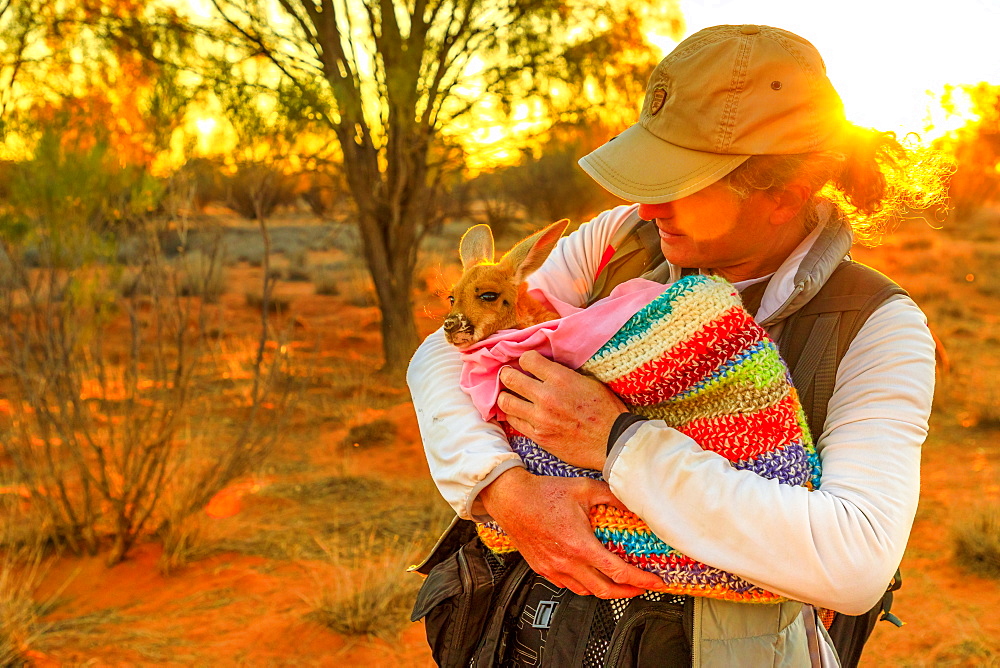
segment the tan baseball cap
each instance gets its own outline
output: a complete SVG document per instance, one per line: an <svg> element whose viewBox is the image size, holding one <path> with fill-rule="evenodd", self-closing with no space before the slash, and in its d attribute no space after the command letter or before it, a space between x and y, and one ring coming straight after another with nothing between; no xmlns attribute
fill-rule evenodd
<svg viewBox="0 0 1000 668"><path fill-rule="evenodd" d="M724 25L703 29L683 41L656 66L649 80L639 122L580 160L581 167L608 191L628 201L640 203L663 203L685 197L721 179L752 155L803 153L837 148L846 124L841 100L828 78L822 58L810 42L788 31L761 25Z"/></svg>

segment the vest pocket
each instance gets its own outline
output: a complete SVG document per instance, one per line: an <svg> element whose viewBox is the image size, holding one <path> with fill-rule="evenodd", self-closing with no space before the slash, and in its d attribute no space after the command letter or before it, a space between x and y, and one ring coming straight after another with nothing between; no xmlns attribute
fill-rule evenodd
<svg viewBox="0 0 1000 668"><path fill-rule="evenodd" d="M467 666L480 636L490 608L489 604L494 586L492 573L483 553L484 548L478 539L474 539L435 566L428 574L418 594L411 616L411 622L424 619L427 638L435 662L443 668L454 666Z"/></svg>
<svg viewBox="0 0 1000 668"><path fill-rule="evenodd" d="M664 666L675 667L691 665L691 643L684 627L683 605L637 599L632 601L615 627L604 663L606 667L621 668L648 668Z"/></svg>

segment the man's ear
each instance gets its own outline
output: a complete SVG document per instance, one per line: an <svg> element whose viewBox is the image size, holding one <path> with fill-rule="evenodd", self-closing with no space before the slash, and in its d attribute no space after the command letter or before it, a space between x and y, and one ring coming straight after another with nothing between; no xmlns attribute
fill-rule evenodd
<svg viewBox="0 0 1000 668"><path fill-rule="evenodd" d="M775 225L782 225L796 218L810 198L812 194L809 188L805 184L792 183L778 193L772 196L775 204L770 215L770 222Z"/></svg>

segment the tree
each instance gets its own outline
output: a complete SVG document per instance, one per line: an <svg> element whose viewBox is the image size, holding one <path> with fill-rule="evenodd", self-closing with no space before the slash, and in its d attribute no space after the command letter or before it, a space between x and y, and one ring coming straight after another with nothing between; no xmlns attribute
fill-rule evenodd
<svg viewBox="0 0 1000 668"><path fill-rule="evenodd" d="M175 11L149 0L69 1L20 0L0 5L0 121L7 136L15 135L22 150L34 143L42 129L60 117L58 125L66 132L66 141L71 143L82 137L89 137L92 144L106 142L125 162L149 168L170 146L171 136L183 120L185 109L197 91L176 64L188 62L192 53L191 36Z"/></svg>
<svg viewBox="0 0 1000 668"><path fill-rule="evenodd" d="M957 168L951 182L950 195L958 215L961 219L978 209L1000 199L1000 86L983 82L976 85L946 86L940 103L948 113L956 113L962 97L967 98L973 117L960 128L939 140L936 144L954 156Z"/></svg>
<svg viewBox="0 0 1000 668"><path fill-rule="evenodd" d="M637 16L622 0L577 1L545 0L212 0L217 12L245 46L245 58L265 56L335 133L341 150L347 184L357 208L365 261L373 279L381 309L386 372L401 372L418 342L411 299L413 273L421 238L439 222L449 173L462 167L456 139L449 131L488 100L510 111L518 101L535 96L550 99L549 92L561 88L566 110L580 113L589 108L585 101L612 87L623 71L651 69L649 48L617 67L610 51L626 42L642 43ZM670 3L672 18L677 18L676 4Z"/></svg>

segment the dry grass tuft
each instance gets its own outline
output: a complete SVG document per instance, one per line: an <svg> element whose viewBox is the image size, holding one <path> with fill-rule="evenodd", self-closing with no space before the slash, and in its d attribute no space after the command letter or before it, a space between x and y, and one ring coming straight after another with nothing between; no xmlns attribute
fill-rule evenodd
<svg viewBox="0 0 1000 668"><path fill-rule="evenodd" d="M172 520L160 528L159 534L162 547L162 552L156 567L163 576L170 576L190 563L211 555L211 551L204 539L204 525L201 514L188 514L181 507L170 513Z"/></svg>
<svg viewBox="0 0 1000 668"><path fill-rule="evenodd" d="M34 600L33 593L42 573L42 550L40 546L33 549L4 548L0 558L0 666L22 666L31 664L29 653L45 631L45 626L40 620L39 609Z"/></svg>
<svg viewBox="0 0 1000 668"><path fill-rule="evenodd" d="M387 445L391 444L395 439L397 432L397 425L388 419L380 418L368 423L357 425L351 428L342 442L343 445L358 447L367 447Z"/></svg>
<svg viewBox="0 0 1000 668"><path fill-rule="evenodd" d="M956 524L953 534L956 560L969 570L981 576L1000 579L1000 505L995 504L978 510L974 515Z"/></svg>
<svg viewBox="0 0 1000 668"><path fill-rule="evenodd" d="M271 313L279 314L287 312L291 304L292 300L291 296L271 293L267 302L267 311ZM261 310L265 304L260 290L245 292L245 302L248 307L254 310Z"/></svg>
<svg viewBox="0 0 1000 668"><path fill-rule="evenodd" d="M394 546L414 544L428 550L454 515L429 481L400 481L353 475L325 477L298 483L279 483L266 486L246 503L263 503L268 509L268 523L249 525L229 538L213 543L210 547L217 551L230 551L280 560L295 559L322 559L334 552L340 560L349 559L361 545L375 546L376 553ZM327 550L320 548L320 540Z"/></svg>
<svg viewBox="0 0 1000 668"><path fill-rule="evenodd" d="M177 260L179 277L181 282L180 289L181 294L200 297L209 303L216 303L225 291L227 283L223 254L218 250L214 249L207 253L197 249L186 253Z"/></svg>
<svg viewBox="0 0 1000 668"><path fill-rule="evenodd" d="M337 274L326 267L321 267L313 270L310 278L314 285L315 295L336 296L340 295L339 281Z"/></svg>
<svg viewBox="0 0 1000 668"><path fill-rule="evenodd" d="M262 493L266 496L304 503L317 503L345 502L363 506L369 505L391 496L395 493L386 482L379 479L359 476L331 476L303 483L282 483L271 485Z"/></svg>
<svg viewBox="0 0 1000 668"><path fill-rule="evenodd" d="M308 617L341 635L378 637L388 641L395 639L410 622L408 616L421 581L406 569L411 562L414 552L412 544L409 549L394 542L379 548L373 533L368 543L359 545L354 553L345 559L336 555L334 551L320 543L332 563L345 569L345 576L333 578L331 583L320 586L319 594L313 600L307 600L313 610Z"/></svg>
<svg viewBox="0 0 1000 668"><path fill-rule="evenodd" d="M311 273L309 267L308 248L299 248L287 254L287 266L285 270L285 280L293 282L311 280Z"/></svg>
<svg viewBox="0 0 1000 668"><path fill-rule="evenodd" d="M937 668L944 668L964 666L975 666L979 668L1000 668L1000 655L992 648L978 639L967 639L957 643L943 651L936 654L933 658L933 665Z"/></svg>

